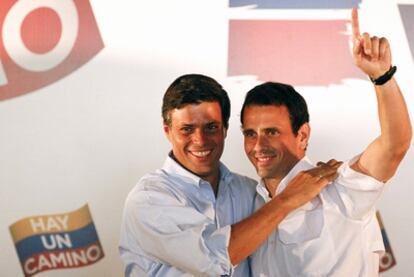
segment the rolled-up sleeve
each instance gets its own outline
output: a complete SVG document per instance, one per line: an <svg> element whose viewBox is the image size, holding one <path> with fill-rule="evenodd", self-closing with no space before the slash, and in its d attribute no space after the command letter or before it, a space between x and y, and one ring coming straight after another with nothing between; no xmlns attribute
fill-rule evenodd
<svg viewBox="0 0 414 277"><path fill-rule="evenodd" d="M165 191L145 190L135 190L127 199L124 211L124 230L145 253L161 263L168 264L181 270L199 276L211 276L230 275L233 270L228 253L228 247L231 229L230 225L217 229L214 220Z"/></svg>
<svg viewBox="0 0 414 277"><path fill-rule="evenodd" d="M375 207L381 196L385 187L385 183L381 182L370 176L363 174L352 169L351 166L358 157L357 157L344 164L338 169L339 177L334 182L334 187L342 202L346 211L348 217L358 220L364 220L366 216L375 213Z"/></svg>

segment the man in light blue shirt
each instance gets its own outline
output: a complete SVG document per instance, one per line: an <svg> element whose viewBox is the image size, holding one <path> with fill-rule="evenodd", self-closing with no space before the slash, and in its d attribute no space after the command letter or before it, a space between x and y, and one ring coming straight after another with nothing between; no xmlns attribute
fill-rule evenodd
<svg viewBox="0 0 414 277"><path fill-rule="evenodd" d="M308 179L292 180L281 194L252 215L256 183L250 179L231 172L219 161L223 151L230 113L230 102L226 92L214 79L201 75L191 74L181 76L170 85L163 98L162 113L164 124L164 132L171 143L172 149L162 168L143 177L127 197L122 222L119 249L126 266L125 276L236 276L245 277L251 275L249 262L246 258L260 245L290 211L304 204L317 195L322 188L337 176L336 171L340 164L331 166L326 164L307 170Z"/></svg>

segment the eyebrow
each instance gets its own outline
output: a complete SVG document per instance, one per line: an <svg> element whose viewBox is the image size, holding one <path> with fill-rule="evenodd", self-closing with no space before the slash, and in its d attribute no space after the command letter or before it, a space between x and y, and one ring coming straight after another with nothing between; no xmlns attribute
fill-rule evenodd
<svg viewBox="0 0 414 277"><path fill-rule="evenodd" d="M257 132L255 130L251 128L247 128L245 129L242 127L241 129L242 133L253 132Z"/></svg>
<svg viewBox="0 0 414 277"><path fill-rule="evenodd" d="M251 130L251 128L245 128L242 124L240 127L242 131L247 130Z"/></svg>
<svg viewBox="0 0 414 277"><path fill-rule="evenodd" d="M258 131L262 132L271 131L276 131L280 132L280 128L276 127L265 127L267 128L263 128ZM254 128L245 128L242 126L241 128L242 132L246 132L251 131L256 132Z"/></svg>
<svg viewBox="0 0 414 277"><path fill-rule="evenodd" d="M197 124L193 123L185 123L179 122L177 125L177 126L182 127L190 127L197 126ZM203 125L201 126L204 126L214 124L220 124L220 121L214 120L201 124Z"/></svg>
<svg viewBox="0 0 414 277"><path fill-rule="evenodd" d="M267 127L269 128L264 128L263 131L278 131L279 133L280 129L276 127Z"/></svg>
<svg viewBox="0 0 414 277"><path fill-rule="evenodd" d="M205 125L216 124L220 124L220 122L215 120L211 121L210 121L205 124Z"/></svg>

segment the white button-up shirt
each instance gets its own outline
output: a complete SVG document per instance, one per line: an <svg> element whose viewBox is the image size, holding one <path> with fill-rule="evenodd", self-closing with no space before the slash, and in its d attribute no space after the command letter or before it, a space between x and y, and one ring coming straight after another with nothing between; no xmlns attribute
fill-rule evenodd
<svg viewBox="0 0 414 277"><path fill-rule="evenodd" d="M255 189L257 182L248 178L232 173L221 163L220 168L220 178L217 199L210 184L185 169L172 159L168 157L162 169L158 170L154 173L145 175L128 195L125 205L122 224L119 248L120 254L126 266L125 276L160 276L164 277L181 276L250 276L250 266L247 259L235 267L231 264L227 249L230 237L231 225L249 216L253 211Z"/></svg>
<svg viewBox="0 0 414 277"><path fill-rule="evenodd" d="M292 212L281 222L279 226L252 256L252 272L254 277L273 277L328 276L337 277L378 276L379 254L385 251L380 230L375 214L376 210L375 205L378 201L384 188L384 183L378 181L373 178L357 172L350 168L355 159L345 163L338 169L339 177L331 184L324 188L320 194L310 202ZM314 167L306 156L294 167L278 186L276 194L281 192L292 178L301 171ZM270 200L268 193L263 183L257 185L257 196L255 202L256 210Z"/></svg>

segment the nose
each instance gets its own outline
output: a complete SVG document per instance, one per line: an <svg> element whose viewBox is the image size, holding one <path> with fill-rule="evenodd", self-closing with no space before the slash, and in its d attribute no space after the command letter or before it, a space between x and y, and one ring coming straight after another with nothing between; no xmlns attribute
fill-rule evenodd
<svg viewBox="0 0 414 277"><path fill-rule="evenodd" d="M193 134L192 139L193 143L197 145L202 146L206 143L207 137L206 133L201 129L203 128L197 128Z"/></svg>
<svg viewBox="0 0 414 277"><path fill-rule="evenodd" d="M254 148L255 152L259 152L265 149L266 149L267 145L268 144L267 139L264 135L260 134L258 134L256 138L255 145L254 143Z"/></svg>

